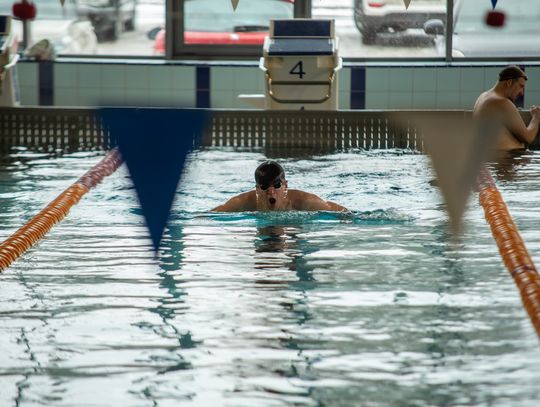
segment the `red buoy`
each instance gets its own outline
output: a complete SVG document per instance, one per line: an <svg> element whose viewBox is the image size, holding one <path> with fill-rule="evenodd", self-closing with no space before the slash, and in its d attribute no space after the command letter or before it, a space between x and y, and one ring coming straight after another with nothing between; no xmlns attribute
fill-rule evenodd
<svg viewBox="0 0 540 407"><path fill-rule="evenodd" d="M33 2L26 0L22 0L13 4L12 9L13 16L18 19L23 21L28 20L33 20L36 16L37 11L36 7Z"/></svg>
<svg viewBox="0 0 540 407"><path fill-rule="evenodd" d="M489 26L494 27L501 27L504 25L506 16L504 12L494 10L487 12L485 19L485 23Z"/></svg>

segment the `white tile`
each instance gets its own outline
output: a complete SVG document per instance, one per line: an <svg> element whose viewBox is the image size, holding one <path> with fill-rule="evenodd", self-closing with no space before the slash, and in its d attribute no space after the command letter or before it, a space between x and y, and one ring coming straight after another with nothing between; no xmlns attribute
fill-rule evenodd
<svg viewBox="0 0 540 407"><path fill-rule="evenodd" d="M38 87L38 63L19 63L16 65L19 81L19 86L26 86L31 87L33 86Z"/></svg>
<svg viewBox="0 0 540 407"><path fill-rule="evenodd" d="M54 106L80 106L79 97L79 93L77 88L56 88L54 94Z"/></svg>
<svg viewBox="0 0 540 407"><path fill-rule="evenodd" d="M337 70L337 74L339 89L339 91L350 91L351 85L351 69L342 69L338 71Z"/></svg>
<svg viewBox="0 0 540 407"><path fill-rule="evenodd" d="M79 106L98 106L102 105L101 92L101 88L84 88L80 87L79 90Z"/></svg>
<svg viewBox="0 0 540 407"><path fill-rule="evenodd" d="M39 105L39 100L37 88L33 86L20 86L20 104L23 106L35 106Z"/></svg>
<svg viewBox="0 0 540 407"><path fill-rule="evenodd" d="M461 91L470 92L475 92L478 94L484 90L484 67L471 67L466 69L462 69L461 74L460 87Z"/></svg>
<svg viewBox="0 0 540 407"><path fill-rule="evenodd" d="M55 89L60 88L73 88L79 85L79 72L78 65L72 64L65 64L57 63L53 65L54 69L53 75L54 81L54 85Z"/></svg>
<svg viewBox="0 0 540 407"><path fill-rule="evenodd" d="M435 91L437 85L436 68L435 67L429 68L422 67L418 67L413 69L413 93L418 91L422 92L429 91Z"/></svg>
<svg viewBox="0 0 540 407"><path fill-rule="evenodd" d="M131 88L140 89L149 89L148 74L148 67L143 65L125 65L125 76L126 90Z"/></svg>
<svg viewBox="0 0 540 407"><path fill-rule="evenodd" d="M413 93L412 108L417 109L436 109L436 101L437 97L436 92L420 92L416 91Z"/></svg>
<svg viewBox="0 0 540 407"><path fill-rule="evenodd" d="M525 93L524 104L525 108L529 109L531 105L533 105L540 106L540 91L531 91L527 89Z"/></svg>
<svg viewBox="0 0 540 407"><path fill-rule="evenodd" d="M479 95L479 92L472 92L464 91L462 90L460 94L460 104L459 108L464 109L472 109Z"/></svg>
<svg viewBox="0 0 540 407"><path fill-rule="evenodd" d="M366 85L365 83L366 92L370 92L372 91L379 92L384 91L390 89L389 68L373 67L375 68L366 68Z"/></svg>
<svg viewBox="0 0 540 407"><path fill-rule="evenodd" d="M461 108L460 101L460 94L456 89L452 92L448 91L449 92L436 92L436 109L457 109Z"/></svg>
<svg viewBox="0 0 540 407"><path fill-rule="evenodd" d="M150 89L147 95L148 99L148 103L150 106L161 107L172 107L172 89Z"/></svg>
<svg viewBox="0 0 540 407"><path fill-rule="evenodd" d="M124 88L105 87L101 89L101 99L102 105L108 105L113 106L126 105L125 90Z"/></svg>
<svg viewBox="0 0 540 407"><path fill-rule="evenodd" d="M242 67L234 69L234 83L233 88L240 93L252 92L259 88L259 84L264 76L263 72L257 67Z"/></svg>
<svg viewBox="0 0 540 407"><path fill-rule="evenodd" d="M489 89L495 85L498 80L498 75L502 67L485 67L484 70L484 76L483 89L485 90Z"/></svg>
<svg viewBox="0 0 540 407"><path fill-rule="evenodd" d="M339 94L338 104L338 108L341 110L346 110L350 109L350 91L340 91Z"/></svg>
<svg viewBox="0 0 540 407"><path fill-rule="evenodd" d="M108 65L103 69L102 74L102 87L105 89L112 89L116 90L126 88L126 77L125 64L119 65Z"/></svg>
<svg viewBox="0 0 540 407"><path fill-rule="evenodd" d="M195 91L187 91L185 90L181 91L173 89L171 97L171 106L176 107L192 107L196 106L196 96Z"/></svg>
<svg viewBox="0 0 540 407"><path fill-rule="evenodd" d="M437 91L457 91L460 89L461 79L461 69L454 67L438 67L436 73L437 71Z"/></svg>
<svg viewBox="0 0 540 407"><path fill-rule="evenodd" d="M540 67L527 67L525 70L528 79L525 92L526 94L530 92L540 92ZM540 99L536 103L540 105Z"/></svg>
<svg viewBox="0 0 540 407"><path fill-rule="evenodd" d="M176 90L196 90L196 68L192 66L170 66L169 69L171 73L172 88Z"/></svg>
<svg viewBox="0 0 540 407"><path fill-rule="evenodd" d="M390 72L390 82L389 92L412 92L413 88L413 75L414 69L412 68L398 67L400 68L392 68Z"/></svg>
<svg viewBox="0 0 540 407"><path fill-rule="evenodd" d="M159 66L148 66L148 77L149 89L153 89L166 90L170 91L172 88L172 72L165 66L157 65Z"/></svg>
<svg viewBox="0 0 540 407"><path fill-rule="evenodd" d="M213 67L210 71L210 82L211 90L214 91L231 90L233 86L234 76L234 67Z"/></svg>
<svg viewBox="0 0 540 407"><path fill-rule="evenodd" d="M338 71L338 105L339 109L351 109L351 69L343 69L340 71Z"/></svg>
<svg viewBox="0 0 540 407"><path fill-rule="evenodd" d="M233 95L231 91L223 90L221 91L212 91L211 94L210 103L212 108L230 108L233 103Z"/></svg>
<svg viewBox="0 0 540 407"><path fill-rule="evenodd" d="M389 92L367 92L366 95L366 102L365 109L385 109L389 108Z"/></svg>
<svg viewBox="0 0 540 407"><path fill-rule="evenodd" d="M393 109L410 109L412 106L412 92L390 92L389 97L388 108Z"/></svg>
<svg viewBox="0 0 540 407"><path fill-rule="evenodd" d="M148 106L149 102L148 97L148 89L138 88L125 88L125 96L126 104L133 106Z"/></svg>
<svg viewBox="0 0 540 407"><path fill-rule="evenodd" d="M103 69L103 66L98 64L81 64L74 66L78 67L78 72L79 86L89 88L98 88L102 86L101 73Z"/></svg>

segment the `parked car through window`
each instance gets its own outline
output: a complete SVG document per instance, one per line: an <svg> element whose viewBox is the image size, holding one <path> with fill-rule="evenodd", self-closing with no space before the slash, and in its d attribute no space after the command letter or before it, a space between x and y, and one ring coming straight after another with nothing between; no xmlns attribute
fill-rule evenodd
<svg viewBox="0 0 540 407"><path fill-rule="evenodd" d="M78 8L79 14L89 19L94 26L97 36L100 41L107 40L116 40L123 31L132 31L135 29L136 13L136 8L137 4L136 0L79 0Z"/></svg>
<svg viewBox="0 0 540 407"><path fill-rule="evenodd" d="M446 17L446 0L412 0L407 10L403 0L355 0L354 5L354 18L357 27L362 34L362 42L365 44L373 44L378 33L403 31L412 28L422 29L425 22L430 19L440 19L444 21Z"/></svg>
<svg viewBox="0 0 540 407"><path fill-rule="evenodd" d="M244 45L262 45L269 29L269 20L274 19L288 19L294 17L294 0L240 0L235 11L234 11L229 0L186 0L184 10L184 44ZM154 54L165 54L165 31L162 27L150 31L148 36L154 39Z"/></svg>

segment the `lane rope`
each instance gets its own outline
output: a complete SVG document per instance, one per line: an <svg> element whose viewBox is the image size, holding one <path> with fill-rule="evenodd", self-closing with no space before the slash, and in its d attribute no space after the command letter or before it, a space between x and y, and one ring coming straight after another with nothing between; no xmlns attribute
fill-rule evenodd
<svg viewBox="0 0 540 407"><path fill-rule="evenodd" d="M485 217L490 227L503 261L519 290L522 301L537 334L540 338L540 276L531 258L517 227L514 222L489 170L485 166L481 171L478 182L479 192L479 200L484 210Z"/></svg>
<svg viewBox="0 0 540 407"><path fill-rule="evenodd" d="M117 149L113 149L97 164L88 171L74 183L65 190L29 221L0 244L0 272L4 271L18 258L23 254L46 234L52 227L66 216L72 206L78 203L83 196L91 189L101 182L107 176L112 175L123 162L120 154Z"/></svg>

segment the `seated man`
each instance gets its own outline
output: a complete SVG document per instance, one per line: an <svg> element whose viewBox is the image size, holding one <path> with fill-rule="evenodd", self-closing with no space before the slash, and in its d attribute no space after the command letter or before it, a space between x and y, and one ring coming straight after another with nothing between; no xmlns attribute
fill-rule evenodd
<svg viewBox="0 0 540 407"><path fill-rule="evenodd" d="M211 211L226 212L253 211L288 211L292 210L305 211L348 211L346 208L336 203L324 200L314 194L294 189L288 189L288 183L285 178L284 169L276 161L265 161L255 169L255 175L256 185L254 190L242 193L230 199L225 203L216 207Z"/></svg>

